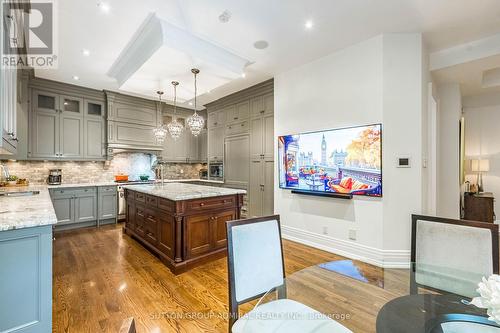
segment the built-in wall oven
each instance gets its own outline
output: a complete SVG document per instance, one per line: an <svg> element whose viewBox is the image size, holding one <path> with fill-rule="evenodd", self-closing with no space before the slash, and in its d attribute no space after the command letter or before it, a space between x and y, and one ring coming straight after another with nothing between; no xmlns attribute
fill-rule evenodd
<svg viewBox="0 0 500 333"><path fill-rule="evenodd" d="M210 163L209 168L209 176L211 180L221 180L221 182L224 178L223 167L223 163Z"/></svg>

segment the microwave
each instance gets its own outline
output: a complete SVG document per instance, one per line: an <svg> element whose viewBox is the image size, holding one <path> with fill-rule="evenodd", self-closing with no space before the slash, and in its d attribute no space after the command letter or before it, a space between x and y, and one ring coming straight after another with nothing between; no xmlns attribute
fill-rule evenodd
<svg viewBox="0 0 500 333"><path fill-rule="evenodd" d="M209 165L209 175L210 179L215 180L223 180L224 175L223 170L223 164L221 163L213 163Z"/></svg>

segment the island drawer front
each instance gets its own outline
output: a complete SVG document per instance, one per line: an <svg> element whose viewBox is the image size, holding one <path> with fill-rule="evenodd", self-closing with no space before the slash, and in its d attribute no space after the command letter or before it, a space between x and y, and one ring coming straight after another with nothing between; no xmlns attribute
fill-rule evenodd
<svg viewBox="0 0 500 333"><path fill-rule="evenodd" d="M222 197L198 199L190 201L188 201L187 206L187 211L199 211L233 207L236 205L235 196L227 197Z"/></svg>
<svg viewBox="0 0 500 333"><path fill-rule="evenodd" d="M143 205L137 204L135 206L135 232L141 236L145 236L145 226L146 222L145 221L146 215L145 208Z"/></svg>
<svg viewBox="0 0 500 333"><path fill-rule="evenodd" d="M158 201L158 208L165 211L170 213L174 213L175 211L175 202L172 201L167 199L159 198Z"/></svg>
<svg viewBox="0 0 500 333"><path fill-rule="evenodd" d="M146 195L142 193L138 192L134 192L135 198L136 201L144 203L146 202Z"/></svg>
<svg viewBox="0 0 500 333"><path fill-rule="evenodd" d="M152 244L156 245L157 241L158 227L157 215L155 210L150 209L146 208L145 213L145 223L144 227L145 237L148 242Z"/></svg>
<svg viewBox="0 0 500 333"><path fill-rule="evenodd" d="M151 207L156 208L158 204L158 198L154 196L148 195L146 195L146 203L148 207Z"/></svg>

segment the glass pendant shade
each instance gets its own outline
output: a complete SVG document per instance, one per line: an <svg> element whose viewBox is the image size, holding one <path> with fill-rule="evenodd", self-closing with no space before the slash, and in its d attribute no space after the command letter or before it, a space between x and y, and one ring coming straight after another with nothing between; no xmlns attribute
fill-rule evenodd
<svg viewBox="0 0 500 333"><path fill-rule="evenodd" d="M167 125L167 129L170 135L174 140L174 141L178 139L181 135L183 133L184 127L181 123L177 121L176 114L176 89L178 84L179 86L179 82L175 81L172 81L172 85L174 86L174 113L172 119L172 121L168 124Z"/></svg>
<svg viewBox="0 0 500 333"><path fill-rule="evenodd" d="M157 143L163 143L165 140L167 133L168 133L166 128L164 124L162 124L154 129L153 128L153 133ZM157 91L158 97L159 95L160 109L161 107L161 97L163 93L162 91Z"/></svg>
<svg viewBox="0 0 500 333"><path fill-rule="evenodd" d="M198 136L201 132L203 130L204 124L204 118L201 116L195 111L196 112L187 119L187 123L191 131L191 132L194 136Z"/></svg>
<svg viewBox="0 0 500 333"><path fill-rule="evenodd" d="M194 110L195 108L194 114L190 116L187 120L187 124L191 131L191 132L194 136L198 136L201 132L203 130L204 124L205 122L203 117L198 114L197 113L197 79L197 75L199 72L199 70L195 68L190 71L194 74L194 86L195 90L194 99Z"/></svg>
<svg viewBox="0 0 500 333"><path fill-rule="evenodd" d="M162 125L157 127L158 128L153 129L153 133L157 142L159 143L163 143L164 142L167 135L167 130L163 124Z"/></svg>

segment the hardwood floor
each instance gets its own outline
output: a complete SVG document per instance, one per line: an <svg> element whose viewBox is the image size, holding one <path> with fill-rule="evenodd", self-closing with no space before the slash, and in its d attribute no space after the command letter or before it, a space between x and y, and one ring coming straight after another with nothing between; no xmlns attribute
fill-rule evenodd
<svg viewBox="0 0 500 333"><path fill-rule="evenodd" d="M134 240L122 233L121 225L56 233L54 245L53 266L53 332L118 332L124 319L134 316L138 333L183 332L227 332L227 320L228 304L226 258L221 259L196 268L186 273L176 276L154 256ZM379 308L388 300L405 291L407 280L396 278L394 292L383 289L376 285L384 282L384 271L371 265L359 264L372 282L356 292L360 296L359 304L368 304L368 309L357 306L356 313L346 325L356 332L370 332ZM287 275L317 264L345 258L289 241L284 241L285 262ZM317 280L317 285L304 288L305 297L323 297L325 306L346 303L341 288L356 288L351 278L341 276L335 285L321 276L326 272L319 268L312 278ZM348 312L353 310L353 304L348 305L338 309ZM245 312L253 307L249 304L241 309Z"/></svg>

